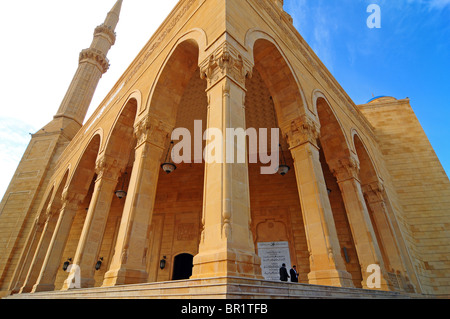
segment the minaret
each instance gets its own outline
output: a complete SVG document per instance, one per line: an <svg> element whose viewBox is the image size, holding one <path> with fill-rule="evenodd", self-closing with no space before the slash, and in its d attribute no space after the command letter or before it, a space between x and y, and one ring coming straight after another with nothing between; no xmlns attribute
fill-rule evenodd
<svg viewBox="0 0 450 319"><path fill-rule="evenodd" d="M118 0L112 9L108 14L103 24L102 24L95 29L94 36L91 46L80 53L78 69L62 102L57 113L54 117L55 119L62 117L73 120L82 126L96 88L100 79L104 73L106 73L109 67L109 61L107 58L107 53L114 44L116 39L115 29L118 23L123 0Z"/></svg>
<svg viewBox="0 0 450 319"><path fill-rule="evenodd" d="M12 272L16 267L23 246L27 236L20 236L20 231L24 229L29 231L38 227L35 223L36 216L40 213L39 204L46 191L48 182L55 168L55 164L66 147L81 128L97 85L102 75L108 70L109 62L106 56L109 50L115 42L116 36L114 31L117 25L123 0L119 0L108 14L104 23L95 29L94 38L90 47L80 53L79 66L65 97L57 113L49 123L33 135L0 204L0 278L12 278ZM3 287L8 287L9 283L4 281ZM8 262L11 261L11 266L7 267Z"/></svg>

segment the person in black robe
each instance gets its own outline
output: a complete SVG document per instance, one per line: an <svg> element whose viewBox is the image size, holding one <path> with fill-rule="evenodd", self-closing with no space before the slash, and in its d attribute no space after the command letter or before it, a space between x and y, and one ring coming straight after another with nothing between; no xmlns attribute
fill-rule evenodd
<svg viewBox="0 0 450 319"><path fill-rule="evenodd" d="M290 274L291 282L298 282L298 273L296 269L296 268L295 264L290 270Z"/></svg>
<svg viewBox="0 0 450 319"><path fill-rule="evenodd" d="M280 280L286 282L288 281L289 276L286 268L286 264L283 263L281 268L280 269Z"/></svg>

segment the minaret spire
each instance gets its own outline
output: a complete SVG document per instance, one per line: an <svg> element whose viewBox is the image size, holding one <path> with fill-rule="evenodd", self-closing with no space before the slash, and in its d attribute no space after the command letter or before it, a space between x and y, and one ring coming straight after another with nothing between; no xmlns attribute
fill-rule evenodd
<svg viewBox="0 0 450 319"><path fill-rule="evenodd" d="M115 30L118 23L123 0L118 0L107 16L104 22L95 29L94 36L91 46L87 49L81 51L79 58L79 64L78 69L56 115L53 117L58 118L62 117L73 120L81 126L83 123L96 88L101 77L109 68L109 61L107 58L107 54L116 41L116 35Z"/></svg>
<svg viewBox="0 0 450 319"><path fill-rule="evenodd" d="M108 14L105 20L104 24L111 28L112 30L116 30L115 29L119 20L123 0L118 0L114 6Z"/></svg>

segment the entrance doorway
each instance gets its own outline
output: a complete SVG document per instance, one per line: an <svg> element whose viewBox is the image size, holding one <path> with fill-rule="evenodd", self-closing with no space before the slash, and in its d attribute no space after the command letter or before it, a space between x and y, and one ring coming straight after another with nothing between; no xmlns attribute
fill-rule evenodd
<svg viewBox="0 0 450 319"><path fill-rule="evenodd" d="M172 280L180 280L189 279L192 275L193 262L193 258L194 256L190 254L179 254L181 255L177 255L174 259L174 262Z"/></svg>

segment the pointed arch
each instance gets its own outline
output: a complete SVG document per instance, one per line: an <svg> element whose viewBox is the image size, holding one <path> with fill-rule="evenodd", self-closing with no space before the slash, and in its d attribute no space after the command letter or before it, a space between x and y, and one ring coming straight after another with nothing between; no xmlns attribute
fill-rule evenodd
<svg viewBox="0 0 450 319"><path fill-rule="evenodd" d="M308 105L299 80L294 70L283 51L274 38L262 31L257 29L251 29L246 33L245 46L253 53L252 58L256 69L261 75L272 96L275 106L278 119L278 123L280 127L290 124L294 120L300 117L308 112Z"/></svg>
<svg viewBox="0 0 450 319"><path fill-rule="evenodd" d="M335 111L322 92L319 96L319 91L316 91L316 96L314 108L317 112L321 128L320 131L320 143L323 149L327 163L330 164L343 159L350 159L352 151L344 129Z"/></svg>
<svg viewBox="0 0 450 319"><path fill-rule="evenodd" d="M53 194L51 203L58 209L60 209L62 205L62 194L64 189L66 188L68 180L70 173L70 168L67 168L63 176L57 183L55 181L54 188L54 194Z"/></svg>
<svg viewBox="0 0 450 319"><path fill-rule="evenodd" d="M100 149L102 141L102 137L98 130L92 136L81 154L77 163L67 184L66 188L68 192L73 192L80 196L85 196L87 193L92 180L95 174L95 165Z"/></svg>
<svg viewBox="0 0 450 319"><path fill-rule="evenodd" d="M39 215L38 219L40 223L41 223L45 222L46 216L47 210L48 212L49 205L51 205L53 201L51 200L55 197L56 191L57 193L58 188L55 187L55 184L52 184L49 191L46 195L44 195L45 200L42 203L39 210Z"/></svg>
<svg viewBox="0 0 450 319"><path fill-rule="evenodd" d="M139 107L139 94L132 94L122 108L118 114L106 140L103 152L102 153L106 156L115 159L120 167L121 168L125 168L126 164L130 161L130 157L132 153L133 148L136 143L134 136L134 127Z"/></svg>
<svg viewBox="0 0 450 319"><path fill-rule="evenodd" d="M177 110L185 89L195 71L196 71L201 60L205 55L205 51L207 44L207 40L205 32L199 28L189 31L179 38L162 64L157 76L150 91L146 108L150 115L163 121L167 124L173 126L175 126Z"/></svg>
<svg viewBox="0 0 450 319"><path fill-rule="evenodd" d="M355 151L358 157L360 165L360 174L361 184L364 185L377 182L381 179L378 176L378 171L374 162L372 158L369 154L369 152L365 144L356 130L352 130L352 139Z"/></svg>

